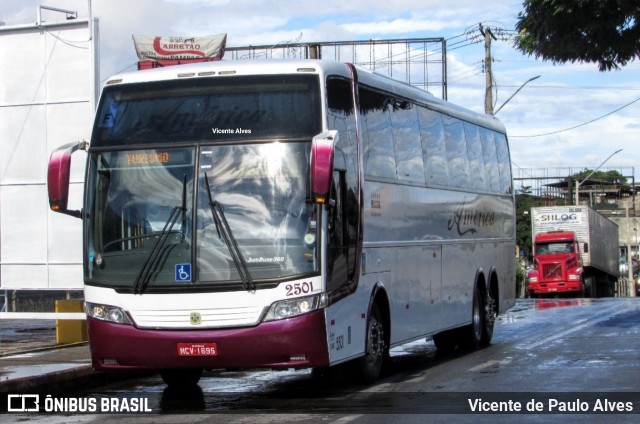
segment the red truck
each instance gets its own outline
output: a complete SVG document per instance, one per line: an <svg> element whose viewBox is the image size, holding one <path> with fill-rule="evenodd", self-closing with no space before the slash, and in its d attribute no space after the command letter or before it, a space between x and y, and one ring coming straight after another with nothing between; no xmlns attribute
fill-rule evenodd
<svg viewBox="0 0 640 424"><path fill-rule="evenodd" d="M613 295L618 274L619 249L618 242L618 228L616 224L590 207L581 206L532 207L532 222L534 266L527 274L527 289L530 297L565 295L583 297L600 297Z"/></svg>

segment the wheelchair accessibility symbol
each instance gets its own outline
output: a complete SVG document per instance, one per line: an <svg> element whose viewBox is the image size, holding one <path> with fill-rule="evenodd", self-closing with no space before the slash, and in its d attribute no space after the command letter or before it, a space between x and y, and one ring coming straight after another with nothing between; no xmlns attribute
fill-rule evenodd
<svg viewBox="0 0 640 424"><path fill-rule="evenodd" d="M191 263L183 263L181 264L175 264L175 282L191 282Z"/></svg>

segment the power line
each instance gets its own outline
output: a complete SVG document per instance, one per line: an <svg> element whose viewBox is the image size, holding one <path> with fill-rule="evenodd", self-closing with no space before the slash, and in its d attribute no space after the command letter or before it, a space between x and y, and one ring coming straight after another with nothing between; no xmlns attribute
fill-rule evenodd
<svg viewBox="0 0 640 424"><path fill-rule="evenodd" d="M482 74L482 72L478 69L472 69L468 71L467 72L452 76L449 76L449 84L456 83L458 83L472 77L474 77Z"/></svg>
<svg viewBox="0 0 640 424"><path fill-rule="evenodd" d="M532 85L529 89L555 89L578 90L604 90L629 91L640 91L640 87L611 86L576 86L542 85ZM512 85L502 85L502 87L513 88L518 86Z"/></svg>
<svg viewBox="0 0 640 424"><path fill-rule="evenodd" d="M511 135L510 138L531 138L552 135L572 130L589 124L609 116L639 101L640 101L640 97L614 110L596 118L592 119L588 121L575 126L551 132L533 135Z"/></svg>

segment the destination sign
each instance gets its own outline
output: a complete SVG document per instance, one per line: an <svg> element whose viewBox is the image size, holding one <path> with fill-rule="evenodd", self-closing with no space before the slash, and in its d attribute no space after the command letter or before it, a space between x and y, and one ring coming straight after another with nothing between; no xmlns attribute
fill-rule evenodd
<svg viewBox="0 0 640 424"><path fill-rule="evenodd" d="M129 153L125 154L125 164L131 166L139 165L162 164L166 164L170 162L170 154L166 152L138 153Z"/></svg>
<svg viewBox="0 0 640 424"><path fill-rule="evenodd" d="M160 166L164 167L190 165L193 163L192 156L192 152L186 149L172 149L168 150L143 150L124 152L119 156L118 163L121 168L147 167L156 167Z"/></svg>

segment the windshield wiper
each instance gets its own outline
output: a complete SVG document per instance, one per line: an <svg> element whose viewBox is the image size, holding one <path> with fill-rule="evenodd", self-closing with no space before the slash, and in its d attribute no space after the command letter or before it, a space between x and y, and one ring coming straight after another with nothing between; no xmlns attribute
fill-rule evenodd
<svg viewBox="0 0 640 424"><path fill-rule="evenodd" d="M186 224L186 173L183 177L182 204L173 208L163 228L138 274L134 284L134 294L141 294L145 291L150 281L152 271L156 269L161 255L162 248L172 232L173 227L181 214L183 215L181 234L181 241L184 241Z"/></svg>
<svg viewBox="0 0 640 424"><path fill-rule="evenodd" d="M239 274L244 288L249 291L255 291L255 284L251 276L246 262L229 225L224 212L224 207L218 202L213 200L207 175L205 172L205 181L209 202L209 204L219 237L222 238L226 245Z"/></svg>

